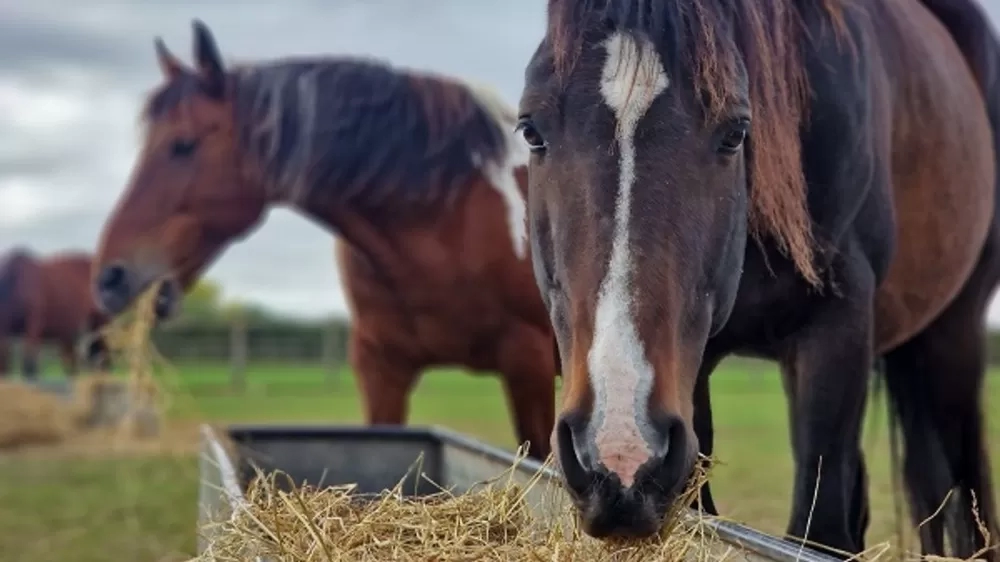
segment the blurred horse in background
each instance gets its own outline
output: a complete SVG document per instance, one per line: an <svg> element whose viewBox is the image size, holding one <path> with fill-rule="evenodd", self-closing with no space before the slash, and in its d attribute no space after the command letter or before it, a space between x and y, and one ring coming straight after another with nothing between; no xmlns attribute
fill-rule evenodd
<svg viewBox="0 0 1000 562"><path fill-rule="evenodd" d="M335 254L352 315L349 354L370 424L404 424L408 415L408 398L423 369L454 364L476 371L498 371L502 376L519 441L530 441L530 455L545 458L554 418L556 351L548 317L534 281L525 230L526 149L513 132L517 115L492 90L444 76L395 68L376 60L342 57L293 58L226 68L209 28L194 21L194 68L183 65L157 38L155 47L164 82L151 94L143 111L147 134L129 183L105 225L93 271L94 296L109 314L119 314L154 281L163 280L156 308L161 319L172 315L180 295L228 245L252 233L269 207L287 205L338 235Z"/></svg>
<svg viewBox="0 0 1000 562"><path fill-rule="evenodd" d="M74 252L57 253L43 260L24 248L19 247L10 250L0 263L0 375L8 377L10 368L9 345L12 338L22 338L22 372L25 377L34 378L38 377L38 355L42 344L51 342L58 346L66 376L75 376L78 371L79 352L77 347L83 337L87 338L83 354L88 367L110 369L110 361L101 338L92 336L93 332L103 326L107 318L94 303L90 286L91 255Z"/></svg>

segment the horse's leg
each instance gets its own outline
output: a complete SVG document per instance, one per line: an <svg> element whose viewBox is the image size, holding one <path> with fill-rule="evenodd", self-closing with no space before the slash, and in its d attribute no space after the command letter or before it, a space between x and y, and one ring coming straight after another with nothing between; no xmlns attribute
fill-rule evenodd
<svg viewBox="0 0 1000 562"><path fill-rule="evenodd" d="M38 360L41 344L41 331L40 327L34 327L30 325L22 344L22 377L34 380L38 378Z"/></svg>
<svg viewBox="0 0 1000 562"><path fill-rule="evenodd" d="M853 489L848 516L848 521L852 523L851 535L858 551L863 551L865 547L865 535L870 522L870 501L868 491L868 478L862 449L859 446ZM789 409L790 431L790 440L793 451L793 455L798 456L799 431L795 416L797 404L797 379L794 367L786 363L781 366L782 380Z"/></svg>
<svg viewBox="0 0 1000 562"><path fill-rule="evenodd" d="M710 376L721 360L722 355L705 355L693 393L693 421L694 429L698 442L700 454L710 458L714 451L714 430L709 383ZM692 509L701 511L710 515L719 515L718 510L711 493L710 482L706 481L699 490L699 497L692 502Z"/></svg>
<svg viewBox="0 0 1000 562"><path fill-rule="evenodd" d="M528 455L543 462L551 452L550 440L555 422L555 380L557 368L551 344L551 337L529 325L519 325L506 336L497 349L498 356L497 361L504 385L518 440L520 445L528 442Z"/></svg>
<svg viewBox="0 0 1000 562"><path fill-rule="evenodd" d="M419 369L408 361L397 356L392 356L391 349L374 339L362 336L356 329L351 332L349 347L349 356L356 380L364 399L366 422L370 425L380 424L389 425L404 425L408 416L408 403L409 395L419 375Z"/></svg>
<svg viewBox="0 0 1000 562"><path fill-rule="evenodd" d="M859 448L857 454L857 463L850 505L849 521L852 525L851 530L858 552L866 550L865 538L870 522L870 503L868 475L863 451Z"/></svg>
<svg viewBox="0 0 1000 562"><path fill-rule="evenodd" d="M792 510L787 532L790 539L803 539L826 547L835 556L858 553L860 545L854 539L859 522L850 520L860 460L861 428L872 363L874 273L863 258L845 254L838 282L839 296L830 295L818 302L809 320L788 344L782 363L794 373L795 383L791 413L795 473Z"/></svg>
<svg viewBox="0 0 1000 562"><path fill-rule="evenodd" d="M1000 278L1000 232L993 232L976 268L960 294L938 318L921 333L887 355L885 378L894 416L902 428L904 450L903 471L911 502L911 516L917 525L936 512L954 486L954 510L945 510L919 529L923 554L945 556L944 534L947 529L955 558L968 559L986 545L973 513L973 494L978 508L978 516L990 534L992 545L1000 539L1000 534L985 437L981 400L987 364L985 314L994 288ZM985 560L1000 560L999 552L992 550L981 555Z"/></svg>
<svg viewBox="0 0 1000 562"><path fill-rule="evenodd" d="M44 334L45 322L45 309L37 303L29 307L25 323L25 334L22 345L22 376L27 379L37 379L39 374L38 358Z"/></svg>
<svg viewBox="0 0 1000 562"><path fill-rule="evenodd" d="M60 342L60 353L65 375L68 377L75 377L78 372L77 355L73 340Z"/></svg>
<svg viewBox="0 0 1000 562"><path fill-rule="evenodd" d="M6 337L0 336L0 378L7 378L10 374L10 369L9 342Z"/></svg>

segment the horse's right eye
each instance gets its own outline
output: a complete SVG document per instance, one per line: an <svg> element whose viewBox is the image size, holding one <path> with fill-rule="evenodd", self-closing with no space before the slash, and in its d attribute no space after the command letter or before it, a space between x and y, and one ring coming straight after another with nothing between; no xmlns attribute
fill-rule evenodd
<svg viewBox="0 0 1000 562"><path fill-rule="evenodd" d="M197 147L197 139L179 139L174 141L171 147L171 156L178 158L182 158L187 157L194 153Z"/></svg>
<svg viewBox="0 0 1000 562"><path fill-rule="evenodd" d="M532 152L539 152L543 151L547 148L547 144L530 119L526 117L522 117L518 122L515 132L520 132L529 148Z"/></svg>

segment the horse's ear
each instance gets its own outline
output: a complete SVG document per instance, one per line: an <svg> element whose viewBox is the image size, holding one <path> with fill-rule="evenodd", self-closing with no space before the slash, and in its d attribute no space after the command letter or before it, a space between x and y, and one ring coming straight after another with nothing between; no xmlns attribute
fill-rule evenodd
<svg viewBox="0 0 1000 562"><path fill-rule="evenodd" d="M159 36L154 39L154 45L158 63L162 72L167 79L172 79L180 75L183 71L183 65L168 49L163 41Z"/></svg>
<svg viewBox="0 0 1000 562"><path fill-rule="evenodd" d="M221 56L212 33L206 25L196 18L192 23L194 34L194 60L205 91L212 96L221 98L225 92L225 71Z"/></svg>

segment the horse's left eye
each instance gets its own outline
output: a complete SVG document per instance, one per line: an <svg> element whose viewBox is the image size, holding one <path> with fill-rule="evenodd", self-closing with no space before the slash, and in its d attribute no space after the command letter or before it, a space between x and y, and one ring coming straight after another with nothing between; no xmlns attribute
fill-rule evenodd
<svg viewBox="0 0 1000 562"><path fill-rule="evenodd" d="M171 147L171 156L179 158L187 157L194 153L198 144L196 139L179 139L174 141Z"/></svg>
<svg viewBox="0 0 1000 562"><path fill-rule="evenodd" d="M723 153L734 154L739 151L742 147L748 134L748 123L742 120L730 126L721 139L719 149Z"/></svg>
<svg viewBox="0 0 1000 562"><path fill-rule="evenodd" d="M547 148L547 144L543 137L537 130L529 118L521 117L514 132L520 132L529 148L532 152L539 152L543 151Z"/></svg>

